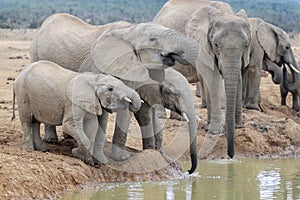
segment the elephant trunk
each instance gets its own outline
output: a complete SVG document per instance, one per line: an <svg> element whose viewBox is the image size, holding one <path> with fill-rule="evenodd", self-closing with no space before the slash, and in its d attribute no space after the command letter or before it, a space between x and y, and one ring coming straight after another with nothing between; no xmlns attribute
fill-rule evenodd
<svg viewBox="0 0 300 200"><path fill-rule="evenodd" d="M300 78L299 75L294 72L293 71L291 75L289 75L287 72L286 66L285 68L284 66L282 70L283 76L282 74L283 78L283 79L282 83L284 87L285 88L289 91L296 91L298 89L298 85L296 80L298 80ZM294 80L291 84L289 81L289 77L292 76L292 80Z"/></svg>
<svg viewBox="0 0 300 200"><path fill-rule="evenodd" d="M184 65L186 65L190 64L194 66L196 66L196 59L198 55L198 46L196 42L194 40L179 33L174 33L176 32L169 30L165 30L162 35L169 41L171 39L170 44L171 44L177 45L175 47L175 52L170 52L174 54L171 55L173 59Z"/></svg>
<svg viewBox="0 0 300 200"><path fill-rule="evenodd" d="M195 170L197 167L197 161L198 163L197 154L197 128L198 122L197 124L196 114L189 115L191 114L187 113L188 119L189 117L189 124L188 122L189 129L190 145L190 149L191 167L189 171L188 169L189 174L192 174Z"/></svg>
<svg viewBox="0 0 300 200"><path fill-rule="evenodd" d="M226 103L225 120L226 126L227 148L227 152L228 156L232 158L234 155L235 128L236 120L237 102L239 78L241 78L241 62L237 62L236 60L232 62L229 61L225 59L224 58L225 62L224 69L223 73L225 89L226 97ZM237 54L232 54L235 55Z"/></svg>
<svg viewBox="0 0 300 200"><path fill-rule="evenodd" d="M132 89L127 89L130 90L126 93L128 96L128 97L131 101L130 105L129 106L129 110L133 112L135 112L139 110L141 106L142 101L138 93Z"/></svg>
<svg viewBox="0 0 300 200"><path fill-rule="evenodd" d="M286 73L287 71L287 69L286 68L291 66L292 64L298 71L299 69L299 67L292 51L290 53L285 55L283 58L283 62L286 63L282 70L283 72L283 76L282 74L283 80L283 86L289 90L290 91L294 91L298 88L298 84L296 80L298 80L300 77L299 78L299 73L297 73L293 70L291 70L292 74L292 78L293 82L291 84L291 80L289 83L290 75Z"/></svg>

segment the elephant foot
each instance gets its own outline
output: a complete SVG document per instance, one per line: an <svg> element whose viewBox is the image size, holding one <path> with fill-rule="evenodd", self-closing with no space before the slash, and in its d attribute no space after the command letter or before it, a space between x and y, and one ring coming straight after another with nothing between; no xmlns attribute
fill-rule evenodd
<svg viewBox="0 0 300 200"><path fill-rule="evenodd" d="M40 143L36 144L34 144L35 150L39 151L44 152L48 151L48 146L45 142L41 141Z"/></svg>
<svg viewBox="0 0 300 200"><path fill-rule="evenodd" d="M261 111L261 110L258 104L254 103L256 104L252 103L249 103L249 101L245 106L245 108L255 110Z"/></svg>
<svg viewBox="0 0 300 200"><path fill-rule="evenodd" d="M34 147L33 142L26 142L22 144L22 149L24 150L31 151L35 150Z"/></svg>
<svg viewBox="0 0 300 200"><path fill-rule="evenodd" d="M235 128L245 128L245 123L243 122L239 123L238 122L235 126Z"/></svg>
<svg viewBox="0 0 300 200"><path fill-rule="evenodd" d="M78 148L73 148L72 151L72 155L75 157L80 159L85 163L89 165L93 166L95 165L92 157L90 154L91 153L86 152L88 151L84 149L86 148L80 147L76 147Z"/></svg>
<svg viewBox="0 0 300 200"><path fill-rule="evenodd" d="M98 151L94 154L93 159L95 165L103 164L107 164L109 161L104 154L102 150L102 152L100 151Z"/></svg>
<svg viewBox="0 0 300 200"><path fill-rule="evenodd" d="M58 142L57 132L56 134L55 125L54 128L51 126L47 126L45 129L45 133L43 139L45 142L50 143L54 143L54 144Z"/></svg>
<svg viewBox="0 0 300 200"><path fill-rule="evenodd" d="M196 88L195 92L195 96L200 98L201 96L201 94L200 89Z"/></svg>
<svg viewBox="0 0 300 200"><path fill-rule="evenodd" d="M170 115L170 119L174 119L180 121L186 121L186 119L177 113L172 111L171 111Z"/></svg>
<svg viewBox="0 0 300 200"><path fill-rule="evenodd" d="M222 126L220 125L214 125L210 123L211 124L207 124L205 127L205 131L207 127L207 129L208 133L212 135L221 135L225 132Z"/></svg>
<svg viewBox="0 0 300 200"><path fill-rule="evenodd" d="M203 103L203 101L200 105L200 108L207 108L207 103Z"/></svg>
<svg viewBox="0 0 300 200"><path fill-rule="evenodd" d="M128 159L129 157L130 159L130 154L125 150L121 148L116 145L112 145L112 156L111 156L114 160L119 161L123 161Z"/></svg>

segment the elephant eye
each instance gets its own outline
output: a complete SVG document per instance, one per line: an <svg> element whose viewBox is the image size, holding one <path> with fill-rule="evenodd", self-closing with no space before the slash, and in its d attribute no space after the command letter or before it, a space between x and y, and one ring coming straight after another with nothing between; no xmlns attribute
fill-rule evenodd
<svg viewBox="0 0 300 200"><path fill-rule="evenodd" d="M156 41L158 39L153 37L152 37L151 36L150 41Z"/></svg>
<svg viewBox="0 0 300 200"><path fill-rule="evenodd" d="M107 89L109 89L107 90L112 92L114 89L115 88L111 85L109 85Z"/></svg>

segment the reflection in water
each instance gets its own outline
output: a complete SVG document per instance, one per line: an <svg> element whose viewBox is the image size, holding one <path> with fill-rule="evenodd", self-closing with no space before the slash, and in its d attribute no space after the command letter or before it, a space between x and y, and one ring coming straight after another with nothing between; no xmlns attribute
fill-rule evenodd
<svg viewBox="0 0 300 200"><path fill-rule="evenodd" d="M268 171L261 171L257 176L259 183L260 199L264 200L267 199L272 199L277 196L276 193L280 193L281 178L279 173L280 169L278 167L277 169Z"/></svg>
<svg viewBox="0 0 300 200"><path fill-rule="evenodd" d="M300 174L299 159L280 159L276 160L233 160L207 161L200 161L198 171L200 175L189 176L183 180L164 182L131 183L115 184L101 184L99 192L82 193L70 194L65 197L64 200L78 199L83 200L104 199L108 200L115 199L128 199L132 200L147 199L151 200L164 199L170 200L179 199L193 200L200 199L244 200L253 199L275 199L300 200Z"/></svg>

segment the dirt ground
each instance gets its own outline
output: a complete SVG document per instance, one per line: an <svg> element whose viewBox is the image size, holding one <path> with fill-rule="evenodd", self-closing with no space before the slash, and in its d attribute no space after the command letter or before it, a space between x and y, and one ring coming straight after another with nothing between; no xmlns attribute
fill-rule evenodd
<svg viewBox="0 0 300 200"><path fill-rule="evenodd" d="M132 181L140 181L151 180L156 181L183 178L185 170L176 161L189 161L187 123L169 119L160 121L164 124L164 156L154 150L141 151L141 144L140 131L135 120L132 120L127 146L132 156L128 161L116 162L110 159L109 166L92 167L71 156L71 149L77 144L71 139L63 139L61 131L58 127L60 142L56 144L49 144L49 151L44 153L35 151L25 151L21 149L22 132L19 119L11 121L12 111L12 88L14 79L29 62L29 49L34 30L0 30L0 141L0 199L39 199L60 198L65 191L73 191L86 188L95 188L99 182ZM280 106L280 98L279 87L273 84L269 75L264 73L261 82L262 103L267 111L263 112L248 110L243 111L244 128L236 129L236 153L235 158L251 157L255 158L282 157L300 157L300 118L291 108L291 96L288 97L288 106ZM226 152L226 141L225 136L215 137L216 145L212 150L205 149L206 156L199 159L227 159ZM198 131L198 143L199 155L203 155L203 142L207 134L202 128L206 122L206 110L197 108L200 119ZM111 150L110 143L114 127L114 115L111 115L109 121L106 151L108 158ZM300 61L300 46L295 41L294 50L297 60ZM200 102L200 98L195 97L196 102Z"/></svg>

